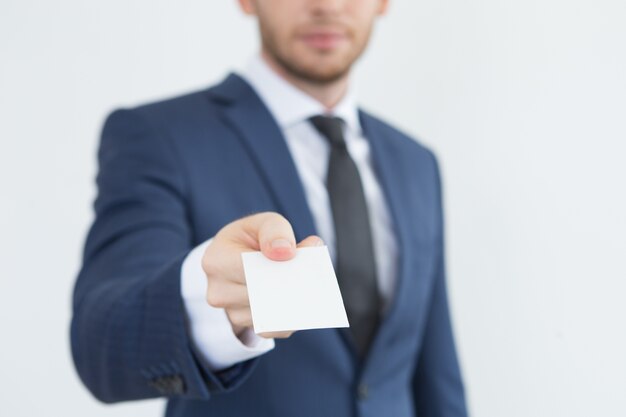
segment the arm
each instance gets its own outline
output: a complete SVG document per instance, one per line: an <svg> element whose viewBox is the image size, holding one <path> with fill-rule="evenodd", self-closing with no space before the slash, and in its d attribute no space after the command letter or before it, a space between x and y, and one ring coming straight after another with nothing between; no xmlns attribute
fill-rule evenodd
<svg viewBox="0 0 626 417"><path fill-rule="evenodd" d="M212 393L236 388L254 366L256 359L240 363L219 373L202 366L192 348L190 338L186 330L185 313L181 295L181 267L191 247L192 238L185 205L186 191L180 164L171 145L135 111L117 111L109 117L104 126L98 155L99 169L97 179L98 195L94 204L95 220L86 239L83 257L83 264L74 289L71 340L74 362L81 379L94 395L103 402L111 402L167 396L202 399L208 399Z"/></svg>
<svg viewBox="0 0 626 417"><path fill-rule="evenodd" d="M434 282L430 299L429 311L425 327L422 345L413 379L413 386L416 414L423 417L461 417L467 415L463 383L458 363L450 318L446 286L445 261L443 235L443 221L441 221L441 237L438 248ZM441 214L441 188L438 168L435 160L435 174L437 181L438 209Z"/></svg>

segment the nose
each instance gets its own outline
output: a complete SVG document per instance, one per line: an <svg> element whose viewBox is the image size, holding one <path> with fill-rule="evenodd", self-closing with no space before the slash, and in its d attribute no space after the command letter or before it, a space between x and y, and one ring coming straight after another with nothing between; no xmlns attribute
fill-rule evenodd
<svg viewBox="0 0 626 417"><path fill-rule="evenodd" d="M338 13L345 5L346 0L311 0L311 8L312 12L316 15L330 15Z"/></svg>

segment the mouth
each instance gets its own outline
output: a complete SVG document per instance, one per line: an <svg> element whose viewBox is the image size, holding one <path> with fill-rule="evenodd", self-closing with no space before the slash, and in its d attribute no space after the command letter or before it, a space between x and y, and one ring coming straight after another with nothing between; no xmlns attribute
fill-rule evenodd
<svg viewBox="0 0 626 417"><path fill-rule="evenodd" d="M298 38L301 40L308 46L314 49L322 51L327 51L335 49L342 43L347 41L347 36L345 33L337 31L321 30L316 31L311 31L303 34Z"/></svg>

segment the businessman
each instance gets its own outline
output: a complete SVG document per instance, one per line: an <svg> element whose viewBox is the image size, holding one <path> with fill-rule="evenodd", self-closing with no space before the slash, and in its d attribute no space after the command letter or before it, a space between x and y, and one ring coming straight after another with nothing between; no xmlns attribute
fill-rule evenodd
<svg viewBox="0 0 626 417"><path fill-rule="evenodd" d="M107 403L161 397L168 398L166 416L317 416L466 416L465 400L450 322L445 279L441 183L434 154L413 139L357 107L350 84L350 70L367 45L374 22L389 7L386 0L238 0L243 12L257 17L262 48L241 74L231 74L212 88L163 101L113 112L104 123L98 155L96 214L85 243L83 262L74 290L71 336L73 358L81 379L94 396ZM295 256L296 247L328 245L351 328L254 334L240 253L259 250L270 259L283 262Z"/></svg>

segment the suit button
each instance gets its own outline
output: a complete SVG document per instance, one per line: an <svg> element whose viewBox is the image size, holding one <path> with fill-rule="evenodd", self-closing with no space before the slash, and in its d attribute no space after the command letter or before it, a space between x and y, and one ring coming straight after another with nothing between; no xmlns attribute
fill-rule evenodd
<svg viewBox="0 0 626 417"><path fill-rule="evenodd" d="M357 388L357 398L362 401L367 399L369 395L369 388L367 384L365 383L360 383Z"/></svg>
<svg viewBox="0 0 626 417"><path fill-rule="evenodd" d="M171 388L170 392L173 394L178 395L184 394L186 390L185 387L184 381L180 375L173 375L170 380L171 384Z"/></svg>
<svg viewBox="0 0 626 417"><path fill-rule="evenodd" d="M168 376L163 376L155 378L149 381L149 385L154 388L162 395L168 396L169 395L180 395L185 393L185 386L184 381L180 375L172 375Z"/></svg>

